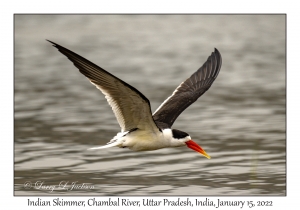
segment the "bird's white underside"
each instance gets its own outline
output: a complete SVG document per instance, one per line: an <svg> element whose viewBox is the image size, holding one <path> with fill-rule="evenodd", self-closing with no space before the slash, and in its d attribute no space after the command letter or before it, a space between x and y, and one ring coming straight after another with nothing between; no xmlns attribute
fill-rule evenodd
<svg viewBox="0 0 300 210"><path fill-rule="evenodd" d="M125 147L130 149L134 151L146 151L155 150L167 147L178 147L186 145L185 142L191 140L190 136L185 137L187 138L181 139L175 139L173 138L171 129L165 129L161 131L163 132L156 132L154 133L148 130L137 130L133 132L121 132L116 135L108 144L103 146L90 148L90 150L99 149L103 149L116 146L119 147Z"/></svg>

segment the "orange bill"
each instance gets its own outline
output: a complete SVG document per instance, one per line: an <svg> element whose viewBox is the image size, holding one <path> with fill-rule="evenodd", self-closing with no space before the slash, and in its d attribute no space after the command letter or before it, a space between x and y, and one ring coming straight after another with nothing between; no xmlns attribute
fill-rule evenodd
<svg viewBox="0 0 300 210"><path fill-rule="evenodd" d="M210 159L210 157L198 144L191 140L190 140L186 142L185 142L187 146L191 149L195 150L195 151L200 153L207 158Z"/></svg>

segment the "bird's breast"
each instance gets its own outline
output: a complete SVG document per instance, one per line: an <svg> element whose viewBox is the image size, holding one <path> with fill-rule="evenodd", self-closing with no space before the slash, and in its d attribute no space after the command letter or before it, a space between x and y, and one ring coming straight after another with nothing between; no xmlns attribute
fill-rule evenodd
<svg viewBox="0 0 300 210"><path fill-rule="evenodd" d="M161 132L157 133L152 132L147 130L140 130L140 129L130 133L124 137L124 142L121 146L126 147L134 151L145 151L161 149L161 148L168 147L169 143L168 142L164 137L164 136Z"/></svg>

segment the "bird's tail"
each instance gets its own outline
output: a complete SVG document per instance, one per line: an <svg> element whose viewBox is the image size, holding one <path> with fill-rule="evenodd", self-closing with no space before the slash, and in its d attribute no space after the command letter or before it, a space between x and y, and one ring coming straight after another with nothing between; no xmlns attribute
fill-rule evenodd
<svg viewBox="0 0 300 210"><path fill-rule="evenodd" d="M103 149L112 147L117 146L121 146L123 142L124 139L121 138L123 137L128 133L130 132L128 131L124 132L122 132L116 133L118 134L105 145L98 147L89 148L88 150Z"/></svg>
<svg viewBox="0 0 300 210"><path fill-rule="evenodd" d="M108 145L105 145L98 147L89 148L88 150L90 150L103 149L116 146L120 145L120 142L116 141L115 142L107 144Z"/></svg>

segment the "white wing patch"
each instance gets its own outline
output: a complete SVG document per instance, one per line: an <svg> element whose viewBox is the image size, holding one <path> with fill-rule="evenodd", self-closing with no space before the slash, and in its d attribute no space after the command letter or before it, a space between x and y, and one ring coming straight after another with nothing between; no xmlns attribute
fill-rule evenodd
<svg viewBox="0 0 300 210"><path fill-rule="evenodd" d="M142 100L136 93L125 86L119 87L119 83L115 83L113 87L111 84L109 91L97 84L92 81L90 82L97 87L105 96L114 113L121 128L121 132L125 132L129 129L137 128L155 130L157 128L153 121L152 116L150 112L150 108L146 101Z"/></svg>
<svg viewBox="0 0 300 210"><path fill-rule="evenodd" d="M173 92L171 96L170 96L165 100L164 101L156 110L153 114L153 115L170 99L171 98L173 98L171 97L175 95L175 94L184 82L182 82Z"/></svg>

